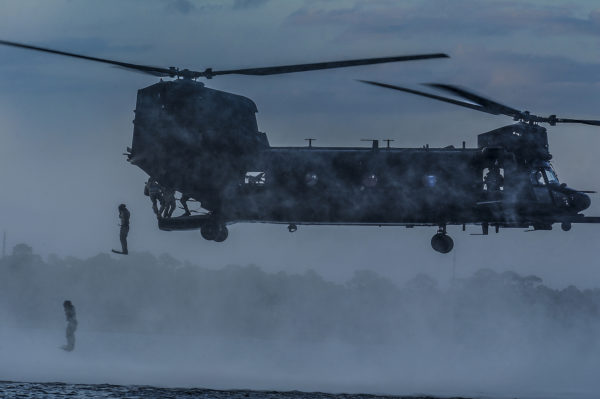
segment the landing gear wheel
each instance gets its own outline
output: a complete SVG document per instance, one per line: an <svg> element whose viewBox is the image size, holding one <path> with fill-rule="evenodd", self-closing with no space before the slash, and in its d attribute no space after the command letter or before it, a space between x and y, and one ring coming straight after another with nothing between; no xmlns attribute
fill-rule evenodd
<svg viewBox="0 0 600 399"><path fill-rule="evenodd" d="M561 229L566 232L566 231L570 231L572 226L571 223L567 222L562 222L561 225Z"/></svg>
<svg viewBox="0 0 600 399"><path fill-rule="evenodd" d="M218 233L214 241L218 242L222 242L226 240L228 236L228 230L226 226L225 225L221 225Z"/></svg>
<svg viewBox="0 0 600 399"><path fill-rule="evenodd" d="M209 221L204 224L201 227L200 231L203 238L207 240L211 241L216 239L221 229L219 224L211 221Z"/></svg>
<svg viewBox="0 0 600 399"><path fill-rule="evenodd" d="M451 237L446 234L437 232L431 239L431 244L432 248L436 251L444 254L448 253L453 249L454 243Z"/></svg>

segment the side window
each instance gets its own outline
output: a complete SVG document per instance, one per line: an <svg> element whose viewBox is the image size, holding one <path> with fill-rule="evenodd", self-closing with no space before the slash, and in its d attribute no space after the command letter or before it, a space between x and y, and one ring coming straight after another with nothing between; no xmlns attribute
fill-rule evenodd
<svg viewBox="0 0 600 399"><path fill-rule="evenodd" d="M244 183L248 185L261 186L265 184L266 182L265 172L250 171L245 173Z"/></svg>

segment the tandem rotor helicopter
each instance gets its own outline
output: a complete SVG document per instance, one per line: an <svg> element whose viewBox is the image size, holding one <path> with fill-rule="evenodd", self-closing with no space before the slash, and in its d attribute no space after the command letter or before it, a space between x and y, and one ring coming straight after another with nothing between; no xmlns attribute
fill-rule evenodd
<svg viewBox="0 0 600 399"><path fill-rule="evenodd" d="M446 54L427 54L220 71L153 67L88 56L6 41L0 41L4 45L100 62L175 80L159 82L138 91L132 144L127 150L127 160L140 168L162 185L197 200L208 214L158 219L159 228L166 231L199 229L204 239L222 242L228 237L227 225L242 222L274 223L287 225L290 232L296 231L298 225L432 226L438 229L431 241L432 248L441 253L449 253L455 244L446 231L447 225L481 225L483 235L487 235L490 228L531 228L535 230L551 230L554 223L560 223L563 230L568 231L573 223L600 223L600 217L589 217L580 213L591 205L588 191L576 190L559 181L551 165L546 129L539 124L578 123L600 126L600 121L538 116L506 106L451 85L435 84L431 86L468 100L462 101L384 83L362 81L368 84L418 95L492 114L511 116L516 123L478 135L478 147L408 148L381 146L378 140L373 140L371 147L316 147L310 139L306 147L271 147L265 133L259 131L255 115L258 110L253 101L245 97L205 87L197 79L229 74L238 74L258 76L422 59L447 58Z"/></svg>

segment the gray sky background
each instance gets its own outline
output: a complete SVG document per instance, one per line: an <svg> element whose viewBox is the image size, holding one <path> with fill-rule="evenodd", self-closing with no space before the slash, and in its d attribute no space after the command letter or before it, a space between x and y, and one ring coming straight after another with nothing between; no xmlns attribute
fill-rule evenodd
<svg viewBox="0 0 600 399"><path fill-rule="evenodd" d="M477 1L473 0L377 1L300 0L280 1L103 1L47 0L41 1L0 1L0 38L135 63L196 69L223 69L429 52L447 52L453 58L266 77L219 77L207 82L207 86L244 95L257 102L259 130L267 132L271 145L303 145L306 137L317 137L319 145L361 146L360 138L391 138L401 147L461 145L476 146L476 134L511 123L511 119L483 114L357 83L354 79L369 79L415 87L422 82L442 82L465 86L508 105L541 114L577 118L600 118L600 8L595 1ZM472 226L463 234L458 226L449 229L455 241L455 251L447 256L436 253L429 247L433 228L303 227L291 235L284 226L233 225L226 243L205 242L198 232L159 232L147 198L142 194L146 174L126 162L122 154L131 141L136 91L156 82L156 78L99 64L8 48L0 48L0 181L4 182L0 202L0 228L8 232L8 246L27 241L39 253L89 257L118 245L117 205L125 201L133 214L129 248L135 251L168 252L211 268L231 264L256 264L270 271L315 269L327 278L346 279L357 269L371 269L399 282L425 271L442 282L450 280L454 263L457 277L465 276L482 267L538 274L550 285L600 286L597 250L600 226L576 225L570 233L559 231L526 233L511 229L485 237L468 235L479 231ZM574 188L600 191L597 155L600 145L600 128L564 125L550 129L550 147L559 178ZM600 197L592 195L593 205L585 214L600 216Z"/></svg>

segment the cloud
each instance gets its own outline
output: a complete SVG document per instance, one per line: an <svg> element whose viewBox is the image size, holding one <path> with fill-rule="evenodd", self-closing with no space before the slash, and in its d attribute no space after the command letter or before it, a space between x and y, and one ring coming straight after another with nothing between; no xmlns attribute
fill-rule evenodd
<svg viewBox="0 0 600 399"><path fill-rule="evenodd" d="M238 9L255 8L259 7L267 3L270 0L234 0L233 7L233 9Z"/></svg>
<svg viewBox="0 0 600 399"><path fill-rule="evenodd" d="M227 7L219 2L205 2L201 5L197 5L189 0L167 0L166 10L172 13L177 13L187 15L196 11L207 12L223 9ZM257 8L267 3L270 0L234 0L230 8L237 10L244 9Z"/></svg>
<svg viewBox="0 0 600 399"><path fill-rule="evenodd" d="M482 7L480 2L472 0L427 0L413 5L402 5L392 2L375 3L360 1L348 8L327 9L310 6L303 7L287 17L290 24L305 26L345 26L347 34L373 34L385 36L398 36L411 37L434 32L438 34L442 33L491 36L512 34L517 31L527 31L558 35L566 34L597 35L600 31L600 9L592 10L586 18L576 17L574 7L560 6L543 6L521 2L507 1L495 2Z"/></svg>
<svg viewBox="0 0 600 399"><path fill-rule="evenodd" d="M180 13L186 15L190 13L196 9L195 5L188 0L169 0L166 6L167 11L175 13Z"/></svg>

